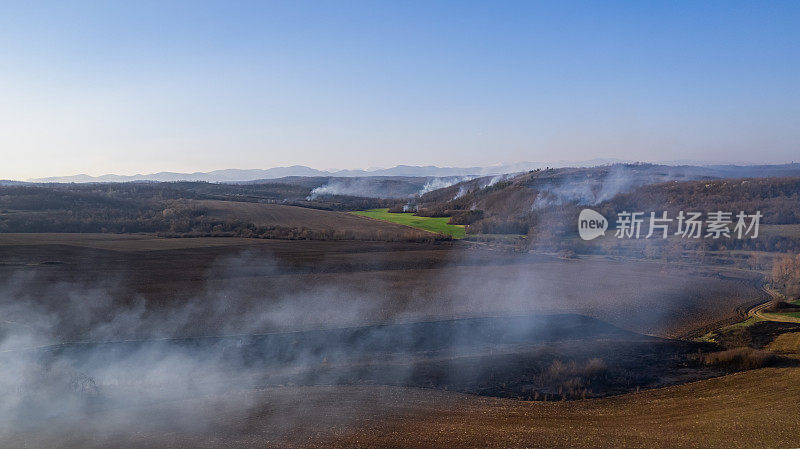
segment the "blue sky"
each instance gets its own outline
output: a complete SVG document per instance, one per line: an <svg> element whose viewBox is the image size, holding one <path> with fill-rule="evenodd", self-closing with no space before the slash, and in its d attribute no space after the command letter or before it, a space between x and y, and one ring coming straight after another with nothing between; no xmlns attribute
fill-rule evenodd
<svg viewBox="0 0 800 449"><path fill-rule="evenodd" d="M167 1L21 2L0 2L0 146L4 155L0 178L22 179L49 175L194 171L301 164L319 168L358 168L401 164L467 166L519 161L544 161L616 158L655 161L683 159L741 162L786 162L800 158L800 2L612 2L390 2L386 1L188 2Z"/></svg>

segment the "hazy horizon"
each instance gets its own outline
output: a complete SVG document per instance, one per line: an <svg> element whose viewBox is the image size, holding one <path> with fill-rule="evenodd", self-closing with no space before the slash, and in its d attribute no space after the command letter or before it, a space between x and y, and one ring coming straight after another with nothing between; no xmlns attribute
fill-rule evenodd
<svg viewBox="0 0 800 449"><path fill-rule="evenodd" d="M9 3L0 19L0 41L4 49L0 75L0 146L7 156L0 168L0 179L22 180L52 176L154 173L164 171L187 173L233 168L262 168L303 165L322 170L409 165L452 167L490 166L501 161L580 161L602 158L643 161L690 160L742 163L783 163L795 160L800 136L800 59L786 56L800 51L800 4L743 2L605 3L404 3L154 2Z"/></svg>

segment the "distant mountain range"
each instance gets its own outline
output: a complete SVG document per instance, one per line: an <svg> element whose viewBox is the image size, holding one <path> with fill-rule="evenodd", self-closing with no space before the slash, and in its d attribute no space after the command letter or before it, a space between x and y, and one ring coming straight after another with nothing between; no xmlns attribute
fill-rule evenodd
<svg viewBox="0 0 800 449"><path fill-rule="evenodd" d="M299 165L266 169L228 169L205 172L186 173L164 172L150 174L124 175L109 174L95 177L83 174L78 175L30 179L29 182L50 183L124 182L137 181L195 181L218 182L237 182L280 178L293 176L314 177L326 176L344 177L387 176L429 177L465 176L470 175L485 175L525 171L540 167L539 163L519 163L515 164L506 164L488 167L471 167L461 168L426 166L416 166L400 165L392 168L363 170L339 170L333 171L319 170Z"/></svg>
<svg viewBox="0 0 800 449"><path fill-rule="evenodd" d="M163 172L148 174L124 175L109 174L98 176L92 176L84 174L30 179L27 182L42 183L72 183L153 181L164 182L187 181L201 181L217 183L232 182L241 182L289 177L364 177L371 176L439 177L467 176L471 175L482 176L522 172L545 167L586 167L633 162L616 159L594 159L580 162L561 161L548 163L534 162L523 162L480 167L448 167L400 165L390 168L343 170L319 170L300 165L262 169L226 169L207 172L182 173L172 172ZM719 163L688 161L661 163L667 165L710 165L723 166Z"/></svg>

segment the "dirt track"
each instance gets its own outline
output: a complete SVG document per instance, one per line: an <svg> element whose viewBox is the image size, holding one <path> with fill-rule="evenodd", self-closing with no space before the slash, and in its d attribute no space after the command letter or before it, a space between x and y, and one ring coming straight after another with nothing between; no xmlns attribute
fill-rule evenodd
<svg viewBox="0 0 800 449"><path fill-rule="evenodd" d="M748 317L754 317L768 321L795 323L800 323L800 318L773 313L765 312L771 305L773 300L779 300L783 298L779 293L767 287L763 287L763 290L771 297L770 301L758 305L752 308L748 312Z"/></svg>

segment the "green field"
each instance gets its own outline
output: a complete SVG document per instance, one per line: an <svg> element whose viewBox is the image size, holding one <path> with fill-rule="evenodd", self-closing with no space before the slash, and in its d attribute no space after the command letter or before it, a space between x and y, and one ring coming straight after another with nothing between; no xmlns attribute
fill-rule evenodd
<svg viewBox="0 0 800 449"><path fill-rule="evenodd" d="M400 224L428 231L452 236L457 239L464 238L465 234L465 228L461 225L454 225L448 224L450 217L424 217L416 216L412 213L389 213L387 208L382 209L373 209L361 211L355 211L350 213L357 215L371 218Z"/></svg>

